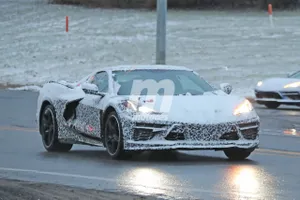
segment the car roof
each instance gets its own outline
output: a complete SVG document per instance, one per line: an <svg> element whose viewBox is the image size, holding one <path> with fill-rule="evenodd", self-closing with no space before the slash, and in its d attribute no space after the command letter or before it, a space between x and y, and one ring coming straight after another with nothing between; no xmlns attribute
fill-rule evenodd
<svg viewBox="0 0 300 200"><path fill-rule="evenodd" d="M142 69L151 70L155 69L156 70L179 70L190 71L194 71L191 69L183 66L167 65L155 65L151 64L147 65L138 65L134 64L136 65L121 65L106 67L99 69L96 70L78 81L78 83L86 81L88 79L96 74L100 72L107 71L128 71Z"/></svg>
<svg viewBox="0 0 300 200"><path fill-rule="evenodd" d="M153 65L149 64L151 65L122 65L107 67L103 68L100 70L98 70L98 72L103 71L116 71L120 70L122 71L139 70L143 69L148 70L156 69L165 70L179 70L192 71L192 69L185 67L181 66L165 65Z"/></svg>

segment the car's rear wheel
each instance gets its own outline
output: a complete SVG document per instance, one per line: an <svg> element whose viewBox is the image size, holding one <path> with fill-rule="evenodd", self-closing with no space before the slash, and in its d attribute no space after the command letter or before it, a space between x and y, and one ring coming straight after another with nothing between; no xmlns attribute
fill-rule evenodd
<svg viewBox="0 0 300 200"><path fill-rule="evenodd" d="M231 160L243 160L250 156L250 154L255 150L253 149L245 149L235 148L232 148L224 150L225 155Z"/></svg>
<svg viewBox="0 0 300 200"><path fill-rule="evenodd" d="M72 147L74 145L70 144L64 144L59 142L58 139L58 127L56 119L56 115L54 107L51 105L47 105L43 110L41 114L40 127L40 131L42 138L43 145L46 150L51 152L52 151L65 152L69 151Z"/></svg>
<svg viewBox="0 0 300 200"><path fill-rule="evenodd" d="M118 116L116 112L115 113L114 111L109 114L105 123L104 140L107 151L110 156L114 159L124 159L130 157L130 156L129 152L125 152L124 150L123 133L122 126Z"/></svg>
<svg viewBox="0 0 300 200"><path fill-rule="evenodd" d="M266 103L265 104L265 105L267 108L274 109L278 108L280 105L280 103L274 102L268 102Z"/></svg>

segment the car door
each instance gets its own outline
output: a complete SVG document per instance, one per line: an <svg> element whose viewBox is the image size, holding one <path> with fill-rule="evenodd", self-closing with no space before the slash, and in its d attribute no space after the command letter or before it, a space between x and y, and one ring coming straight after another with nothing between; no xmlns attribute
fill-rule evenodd
<svg viewBox="0 0 300 200"><path fill-rule="evenodd" d="M101 100L105 97L102 97L108 93L109 84L108 73L104 71L100 72L99 72L89 79L88 82L97 86L99 94L103 94L103 95L99 95L92 92L85 91L86 95L84 99L82 99L76 109L77 128L81 133L93 138L100 138L101 136L101 125L100 120Z"/></svg>

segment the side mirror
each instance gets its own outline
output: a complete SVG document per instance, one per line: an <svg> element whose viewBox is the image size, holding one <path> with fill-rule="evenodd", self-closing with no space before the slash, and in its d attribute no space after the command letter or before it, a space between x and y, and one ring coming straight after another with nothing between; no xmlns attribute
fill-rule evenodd
<svg viewBox="0 0 300 200"><path fill-rule="evenodd" d="M90 94L98 95L102 96L99 92L97 85L90 83L85 82L81 84L81 87L84 92Z"/></svg>
<svg viewBox="0 0 300 200"><path fill-rule="evenodd" d="M221 91L222 89L225 93L230 94L231 93L233 88L232 87L230 84L226 83L221 83L220 85Z"/></svg>

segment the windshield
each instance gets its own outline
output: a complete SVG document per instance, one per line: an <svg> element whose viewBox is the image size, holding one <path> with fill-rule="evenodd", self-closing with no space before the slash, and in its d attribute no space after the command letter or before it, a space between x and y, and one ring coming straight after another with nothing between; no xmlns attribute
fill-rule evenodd
<svg viewBox="0 0 300 200"><path fill-rule="evenodd" d="M205 92L214 91L215 89L204 80L191 71L181 70L160 70L143 70L121 71L113 71L113 77L114 81L119 85L118 95L165 95L184 95L188 94L193 95L201 95Z"/></svg>
<svg viewBox="0 0 300 200"><path fill-rule="evenodd" d="M291 75L290 78L293 78L300 79L300 71L298 72L297 72Z"/></svg>

